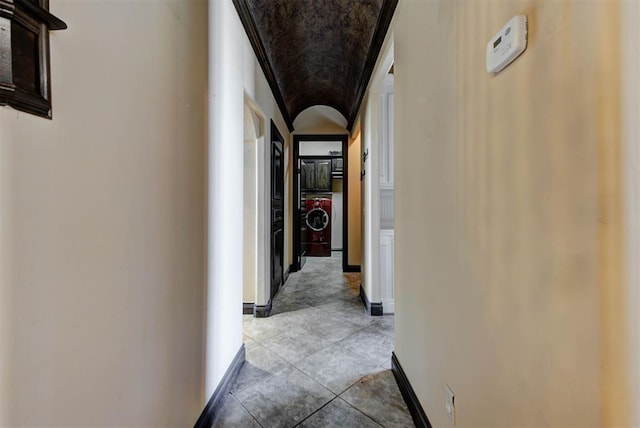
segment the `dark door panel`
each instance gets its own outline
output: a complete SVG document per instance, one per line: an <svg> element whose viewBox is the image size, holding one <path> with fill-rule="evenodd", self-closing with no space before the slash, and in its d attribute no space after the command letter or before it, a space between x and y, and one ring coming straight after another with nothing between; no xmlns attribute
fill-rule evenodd
<svg viewBox="0 0 640 428"><path fill-rule="evenodd" d="M284 155L283 151L284 141L281 135L272 121L271 124L271 202L271 291L270 295L272 299L277 293L283 281L284 253Z"/></svg>

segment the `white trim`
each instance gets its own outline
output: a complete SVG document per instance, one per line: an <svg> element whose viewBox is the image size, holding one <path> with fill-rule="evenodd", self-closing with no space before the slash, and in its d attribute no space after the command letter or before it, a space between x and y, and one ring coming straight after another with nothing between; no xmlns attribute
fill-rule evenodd
<svg viewBox="0 0 640 428"><path fill-rule="evenodd" d="M384 311L393 311L393 290L384 289L381 277L381 215L383 202L381 196L382 189L393 189L393 164L392 149L388 143L389 135L393 135L393 124L386 122L394 116L388 112L393 109L393 76L388 73L394 62L394 49L393 32L391 28L384 43L361 110L361 125L363 152L369 151L368 159L363 166L366 172L363 182L364 200L363 210L364 242L364 260L362 268L362 285L371 301L380 301L387 300L387 307L383 306ZM386 276L392 275L392 264L387 266ZM392 222L386 220L384 227L392 227Z"/></svg>
<svg viewBox="0 0 640 428"><path fill-rule="evenodd" d="M379 281L381 290L380 290L384 313L394 313L394 308L393 304L394 300L394 230L381 230L379 240L380 244L379 261L379 273L380 277Z"/></svg>
<svg viewBox="0 0 640 428"><path fill-rule="evenodd" d="M265 193L265 182L260 178L264 176L265 162L265 137L264 132L265 130L266 116L255 101L245 90L244 99L245 105L258 120L258 134L257 139L253 141L256 145L255 152L256 157L254 178L255 182L249 183L245 183L245 186L255 186L255 193L256 197L255 204L255 239L253 241L254 246L255 277L253 281L255 289L251 300L259 305L266 305L265 295L269 297L269 277L265 277L265 270L269 267L264 265L269 258L269 247L265 247L264 230L269 224L268 213L268 207L265 203L265 199L261 196Z"/></svg>
<svg viewBox="0 0 640 428"><path fill-rule="evenodd" d="M382 299L383 313L383 314L388 315L394 314L395 313L394 304L394 299Z"/></svg>

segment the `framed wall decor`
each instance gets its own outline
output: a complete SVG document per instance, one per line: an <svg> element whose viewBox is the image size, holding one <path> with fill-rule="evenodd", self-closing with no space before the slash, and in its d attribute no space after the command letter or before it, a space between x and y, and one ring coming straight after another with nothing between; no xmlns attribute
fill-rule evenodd
<svg viewBox="0 0 640 428"><path fill-rule="evenodd" d="M67 29L67 24L48 12L48 0L0 0L0 107L5 105L28 113L51 119L51 96L49 31Z"/></svg>

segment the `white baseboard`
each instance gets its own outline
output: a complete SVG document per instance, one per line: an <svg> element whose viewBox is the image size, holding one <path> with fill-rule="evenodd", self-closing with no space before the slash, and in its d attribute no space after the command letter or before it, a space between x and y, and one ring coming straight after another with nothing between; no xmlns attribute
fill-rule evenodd
<svg viewBox="0 0 640 428"><path fill-rule="evenodd" d="M384 299L382 300L383 312L385 314L393 314L395 313L394 306L394 299Z"/></svg>

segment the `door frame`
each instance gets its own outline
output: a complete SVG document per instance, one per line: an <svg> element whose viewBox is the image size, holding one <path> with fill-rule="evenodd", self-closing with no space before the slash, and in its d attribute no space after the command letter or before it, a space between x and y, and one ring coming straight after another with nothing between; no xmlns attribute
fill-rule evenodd
<svg viewBox="0 0 640 428"><path fill-rule="evenodd" d="M271 131L269 148L271 165L270 172L270 196L269 200L270 210L270 240L271 242L269 254L269 273L269 300L273 299L284 283L284 262L286 249L284 239L284 234L286 226L285 214L286 208L285 188L284 177L286 167L285 162L285 141L272 119L271 121ZM282 237L279 239L282 243L280 259L280 284L276 286L274 291L273 263L274 253L277 243L273 242L275 217L274 214L273 200L276 188L276 178L274 168L274 143L279 142L281 146L281 164L282 176L278 178L282 181L281 205L280 209L282 216L281 220L282 224Z"/></svg>
<svg viewBox="0 0 640 428"><path fill-rule="evenodd" d="M353 271L357 267L348 265L348 176L348 134L298 134L293 136L293 165L295 173L293 177L293 190L292 194L293 200L291 212L293 222L292 245L293 252L292 263L292 271L296 271L300 270L299 256L301 248L301 242L300 229L301 231L300 216L297 206L299 202L294 199L298 198L299 190L299 184L298 186L300 172L299 163L300 158L299 151L300 142L307 141L338 141L342 142L343 173L343 249L342 264L343 272Z"/></svg>

